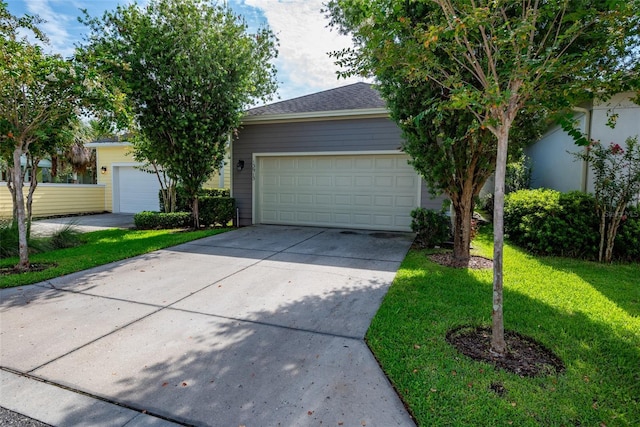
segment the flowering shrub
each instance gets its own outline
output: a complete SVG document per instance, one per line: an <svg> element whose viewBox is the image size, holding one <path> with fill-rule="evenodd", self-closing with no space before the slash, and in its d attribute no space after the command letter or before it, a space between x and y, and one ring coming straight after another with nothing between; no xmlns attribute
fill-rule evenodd
<svg viewBox="0 0 640 427"><path fill-rule="evenodd" d="M588 147L585 153L574 153L575 156L588 162L594 173L594 184L596 207L600 220L599 229L600 234L599 255L599 261L611 262L617 232L626 210L631 201L640 194L640 147L637 137L626 139L626 151L618 144L611 143L607 147L594 140Z"/></svg>

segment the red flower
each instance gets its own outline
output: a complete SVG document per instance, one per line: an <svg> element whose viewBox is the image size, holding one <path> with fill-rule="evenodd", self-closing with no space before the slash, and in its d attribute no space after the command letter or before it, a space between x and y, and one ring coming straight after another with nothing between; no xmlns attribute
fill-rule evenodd
<svg viewBox="0 0 640 427"><path fill-rule="evenodd" d="M611 143L610 148L611 153L615 155L624 153L624 151L620 145L616 143L616 144Z"/></svg>

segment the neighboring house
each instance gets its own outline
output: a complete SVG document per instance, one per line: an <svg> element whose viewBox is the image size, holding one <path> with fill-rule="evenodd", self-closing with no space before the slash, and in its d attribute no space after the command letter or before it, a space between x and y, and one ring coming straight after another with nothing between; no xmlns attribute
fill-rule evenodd
<svg viewBox="0 0 640 427"><path fill-rule="evenodd" d="M232 196L236 198L240 226L255 224L276 224L338 227L364 229L410 231L410 211L419 206L440 210L443 198L432 199L422 179L408 163L408 156L400 151L403 142L400 129L390 120L388 111L378 92L365 82L346 86L248 110L237 138L232 143Z"/></svg>
<svg viewBox="0 0 640 427"><path fill-rule="evenodd" d="M159 195L160 184L155 174L147 173L139 168L143 165L133 159L132 144L128 142L111 141L93 142L85 145L91 148L96 148L97 173L97 183L105 186L105 210L117 213L136 213L145 210L157 211L159 207ZM204 184L204 188L230 188L230 169L227 164L222 169L218 176L214 175L211 179Z"/></svg>
<svg viewBox="0 0 640 427"><path fill-rule="evenodd" d="M586 149L576 145L571 137L559 127L554 127L541 138L538 142L527 148L526 153L532 160L532 188L550 188L565 192L575 190L593 192L593 173L585 162L578 160L570 153L581 152ZM640 106L630 100L638 94L631 92L626 92L615 96L607 102L597 102L587 108L576 108L576 118L581 132L589 138L608 145L612 142L619 144L624 148L624 142L629 137L640 136ZM606 124L612 114L617 114L616 125L613 129Z"/></svg>

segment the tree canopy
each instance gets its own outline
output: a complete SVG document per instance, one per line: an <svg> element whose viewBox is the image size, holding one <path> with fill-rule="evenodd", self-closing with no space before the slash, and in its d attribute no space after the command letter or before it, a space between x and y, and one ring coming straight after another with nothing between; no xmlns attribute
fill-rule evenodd
<svg viewBox="0 0 640 427"><path fill-rule="evenodd" d="M20 261L16 268L27 269L29 265L27 239L28 229L25 202L22 191L26 169L21 166L21 159L26 156L28 163L37 164L37 159L53 153L63 145L65 140L58 137L62 131L70 126L70 122L76 119L85 94L92 91L82 85L82 80L77 73L73 63L58 56L45 54L40 46L29 42L26 38L18 36L20 29L31 30L40 41L45 42L46 38L38 29L36 25L41 22L38 18L28 16L17 18L9 13L4 2L0 2L0 155L6 162L8 169L7 185L11 193L14 206L14 215L18 225ZM30 202L38 181L32 178L28 198Z"/></svg>
<svg viewBox="0 0 640 427"><path fill-rule="evenodd" d="M242 18L234 15L230 9L201 0L152 0L144 8L135 4L119 7L100 18L85 17L84 22L90 27L90 34L81 50L81 57L88 64L96 65L126 97L134 126L145 140L145 151L171 176L176 177L192 199L195 225L198 225L197 191L213 172L222 165L229 137L238 126L244 109L257 100L268 100L276 88L275 69L270 61L277 56L277 40L269 29L262 28L252 35Z"/></svg>
<svg viewBox="0 0 640 427"><path fill-rule="evenodd" d="M639 88L640 54L640 1L592 0L511 1L503 0L441 0L408 2L403 0L331 0L328 7L339 25L346 16L361 16L359 27L346 29L364 37L355 37L356 47L338 53L338 62L352 72L364 73L376 70L377 64L388 62L409 82L429 81L439 88L443 96L437 100L436 110L439 115L464 111L476 117L467 129L488 129L494 136L497 144L494 201L494 276L492 349L496 354L504 355L505 351L502 299L502 267L504 182L509 136L517 116L525 109L567 109L577 102L597 96L606 97L618 91ZM407 4L418 10L420 19L401 14ZM415 42L406 47L400 34L406 34Z"/></svg>

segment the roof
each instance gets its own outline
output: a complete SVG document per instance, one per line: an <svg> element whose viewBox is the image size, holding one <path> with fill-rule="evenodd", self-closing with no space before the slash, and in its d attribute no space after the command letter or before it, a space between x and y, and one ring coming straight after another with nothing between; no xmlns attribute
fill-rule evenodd
<svg viewBox="0 0 640 427"><path fill-rule="evenodd" d="M373 110L386 109L385 101L381 97L377 90L369 83L361 82L308 95L263 106L250 109L246 112L246 118L252 117L282 115L295 115L309 113L354 110Z"/></svg>

